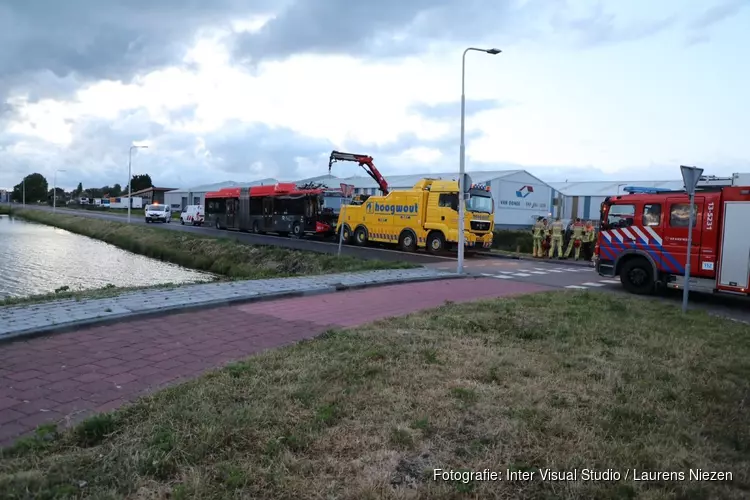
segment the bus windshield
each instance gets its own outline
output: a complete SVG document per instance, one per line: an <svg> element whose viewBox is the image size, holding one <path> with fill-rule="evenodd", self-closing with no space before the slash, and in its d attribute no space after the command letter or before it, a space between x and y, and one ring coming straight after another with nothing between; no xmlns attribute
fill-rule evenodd
<svg viewBox="0 0 750 500"><path fill-rule="evenodd" d="M488 196L478 195L472 194L469 200L466 201L466 210L470 212L476 212L492 214L493 212L494 205L492 196Z"/></svg>

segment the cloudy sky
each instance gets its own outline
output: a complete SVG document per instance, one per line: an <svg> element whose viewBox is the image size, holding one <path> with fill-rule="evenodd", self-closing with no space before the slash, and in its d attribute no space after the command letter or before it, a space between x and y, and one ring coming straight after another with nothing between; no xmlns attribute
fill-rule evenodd
<svg viewBox="0 0 750 500"><path fill-rule="evenodd" d="M108 0L3 0L0 4L0 187L10 187L31 171L57 177L62 187L127 183L128 149L132 143L150 146L133 154L133 173L149 173L157 185L173 187L266 177L293 179L327 173L327 155L334 149L373 155L384 175L458 170L461 52L468 46L502 48L499 56L474 52L467 55L467 170L524 168L547 181L618 178L626 180L679 178L679 164L697 165L716 175L750 171L750 64L750 0L460 0ZM341 177L362 172L355 164L338 163L332 172Z"/></svg>

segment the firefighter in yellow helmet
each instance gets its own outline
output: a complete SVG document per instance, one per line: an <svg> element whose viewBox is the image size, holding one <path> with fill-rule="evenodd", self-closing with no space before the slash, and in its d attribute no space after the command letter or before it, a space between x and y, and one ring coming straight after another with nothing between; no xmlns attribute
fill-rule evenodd
<svg viewBox="0 0 750 500"><path fill-rule="evenodd" d="M572 232L568 246L565 253L565 258L569 257L573 249L575 248L575 259L576 261L580 259L581 245L582 247L585 229L585 225L581 222L580 218L577 218L572 226Z"/></svg>
<svg viewBox="0 0 750 500"><path fill-rule="evenodd" d="M542 217L538 217L538 218L532 229L533 241L533 257L541 258L543 255L543 250L542 243L546 230L544 222Z"/></svg>
<svg viewBox="0 0 750 500"><path fill-rule="evenodd" d="M551 235L551 244L549 258L555 258L555 252L557 249L558 258L563 259L563 238L565 227L559 217L550 224L549 231Z"/></svg>

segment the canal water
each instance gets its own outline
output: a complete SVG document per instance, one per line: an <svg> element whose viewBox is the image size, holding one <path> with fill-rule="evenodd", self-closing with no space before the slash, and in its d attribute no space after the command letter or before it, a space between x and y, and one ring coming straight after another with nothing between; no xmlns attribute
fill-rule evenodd
<svg viewBox="0 0 750 500"><path fill-rule="evenodd" d="M211 281L212 275L131 253L106 243L49 226L29 222L5 215L0 215L0 299L50 293L66 285L71 290L101 288L110 284L120 287L146 286L170 283L183 283Z"/></svg>

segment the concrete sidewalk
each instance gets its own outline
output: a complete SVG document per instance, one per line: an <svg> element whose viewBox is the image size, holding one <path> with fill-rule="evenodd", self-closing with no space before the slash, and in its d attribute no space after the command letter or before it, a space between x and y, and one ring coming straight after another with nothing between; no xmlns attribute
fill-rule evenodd
<svg viewBox="0 0 750 500"><path fill-rule="evenodd" d="M208 370L262 351L310 339L332 328L349 327L443 305L447 301L460 302L551 290L547 287L528 283L502 281L490 278L468 278L386 286L311 297L302 297L179 313L167 318L142 318L109 326L90 327L69 333L21 340L0 346L0 446L8 444L42 424L55 423L63 427L77 422L95 412L109 411L150 391L199 375Z"/></svg>
<svg viewBox="0 0 750 500"><path fill-rule="evenodd" d="M70 299L25 305L0 307L0 341L34 334L68 330L82 326L111 322L142 315L164 313L187 308L210 307L235 303L302 295L329 293L344 289L386 284L461 277L454 273L430 268L417 268L345 273L299 277L187 285L174 289L157 289L129 292L110 298L78 300Z"/></svg>

